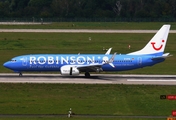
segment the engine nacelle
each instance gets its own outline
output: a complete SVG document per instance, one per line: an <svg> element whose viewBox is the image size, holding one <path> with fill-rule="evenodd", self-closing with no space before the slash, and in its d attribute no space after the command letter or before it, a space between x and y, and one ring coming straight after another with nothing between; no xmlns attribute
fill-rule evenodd
<svg viewBox="0 0 176 120"><path fill-rule="evenodd" d="M66 66L62 66L60 69L61 74L64 75L79 75L80 72L75 66L71 65L64 65Z"/></svg>

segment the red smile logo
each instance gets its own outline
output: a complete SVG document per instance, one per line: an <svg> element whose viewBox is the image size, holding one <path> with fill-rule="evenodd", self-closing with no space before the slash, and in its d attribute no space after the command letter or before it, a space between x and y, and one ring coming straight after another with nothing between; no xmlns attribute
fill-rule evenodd
<svg viewBox="0 0 176 120"><path fill-rule="evenodd" d="M161 43L161 46L157 48L155 46L156 43L155 42L151 42L152 46L156 51L160 50L163 46ZM162 43L166 42L163 40L162 40Z"/></svg>

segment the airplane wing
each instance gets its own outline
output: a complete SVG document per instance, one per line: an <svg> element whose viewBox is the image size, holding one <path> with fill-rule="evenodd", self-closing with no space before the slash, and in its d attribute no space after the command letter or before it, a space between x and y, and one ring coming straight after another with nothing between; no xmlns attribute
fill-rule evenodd
<svg viewBox="0 0 176 120"><path fill-rule="evenodd" d="M114 59L116 55L116 54L115 52L113 56L112 54L112 56L109 60L104 62L104 61L101 63L93 63L86 65L78 65L76 66L78 70L79 69L81 71L94 71L92 72L97 71L95 72L99 71L97 72L103 71L102 66L102 65L107 64L108 64L114 68L116 67L113 65L113 63Z"/></svg>
<svg viewBox="0 0 176 120"><path fill-rule="evenodd" d="M98 72L103 71L101 67L102 67L103 64L97 63L92 63L94 64L82 65L78 65L77 68L78 69L83 72L84 71Z"/></svg>
<svg viewBox="0 0 176 120"><path fill-rule="evenodd" d="M152 58L152 60L156 60L166 58L171 56L173 55L168 55L171 53L166 53L161 56L157 56Z"/></svg>

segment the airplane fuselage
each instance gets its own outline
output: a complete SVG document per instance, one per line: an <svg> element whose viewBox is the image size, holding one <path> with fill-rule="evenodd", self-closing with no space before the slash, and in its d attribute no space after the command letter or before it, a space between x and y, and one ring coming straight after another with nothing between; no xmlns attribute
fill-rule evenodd
<svg viewBox="0 0 176 120"><path fill-rule="evenodd" d="M62 66L69 65L83 65L100 64L104 62L106 62L110 59L112 55L96 54L80 54L82 55L74 54L37 54L33 55L25 55L16 57L7 63L10 67L11 65L10 69L14 70L15 72L30 71L60 71L60 69ZM114 59L113 63L114 67L113 67L108 64L106 64L102 65L102 70L105 71L119 71L130 70L140 68L147 66L151 66L157 63L164 61L164 59L154 60L150 59L154 56L150 55L129 55L117 54Z"/></svg>

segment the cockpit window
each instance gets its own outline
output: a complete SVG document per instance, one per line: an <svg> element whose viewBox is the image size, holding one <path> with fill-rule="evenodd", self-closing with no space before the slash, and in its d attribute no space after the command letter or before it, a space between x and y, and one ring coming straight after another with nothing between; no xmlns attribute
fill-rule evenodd
<svg viewBox="0 0 176 120"><path fill-rule="evenodd" d="M16 62L16 60L12 59L11 62Z"/></svg>

